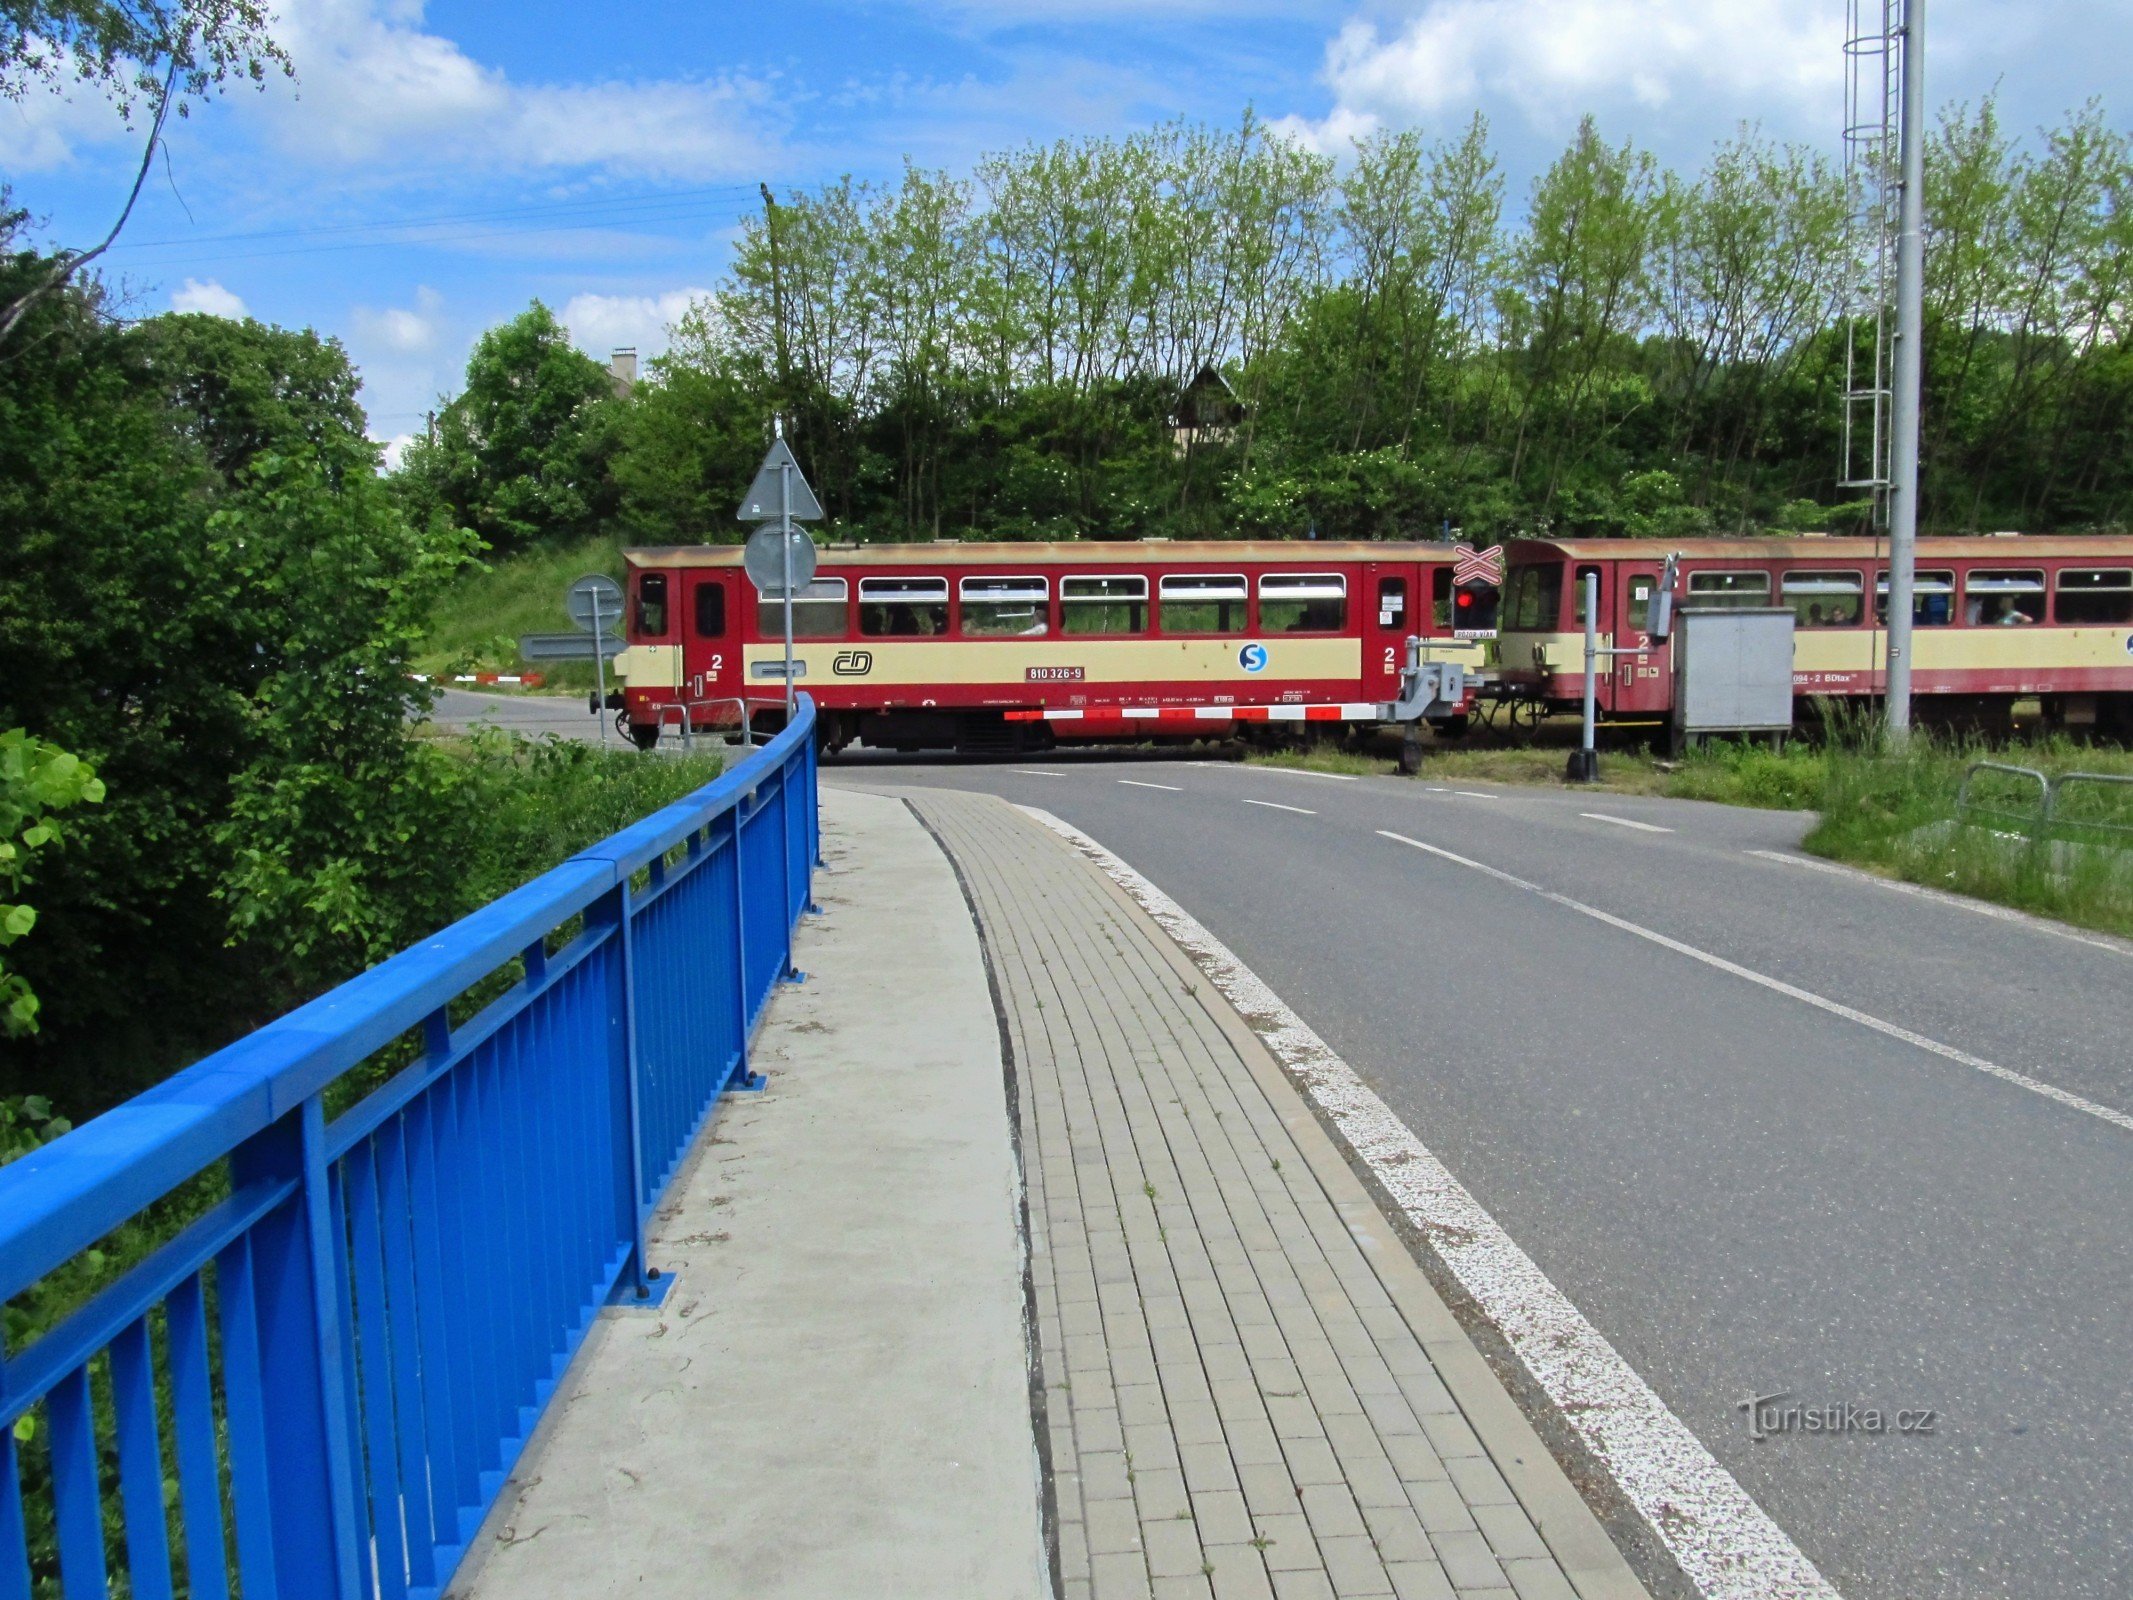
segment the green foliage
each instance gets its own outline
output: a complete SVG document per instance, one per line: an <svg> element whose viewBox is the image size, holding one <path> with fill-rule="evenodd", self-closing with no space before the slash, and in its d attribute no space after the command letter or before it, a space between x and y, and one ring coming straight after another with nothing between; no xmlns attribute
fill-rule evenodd
<svg viewBox="0 0 2133 1600"><path fill-rule="evenodd" d="M1871 512L1839 483L1844 289L1857 273L1842 177L1820 153L1743 131L1686 174L1584 122L1510 217L1487 127L1479 119L1438 141L1410 132L1374 134L1341 169L1245 118L1226 129L1174 122L1123 138L1074 138L985 157L968 178L911 167L888 185L844 181L743 218L731 272L627 401L599 402L599 377L539 309L496 333L438 432L400 475L413 505L440 506L502 548L600 526L642 543L735 538L729 509L779 412L840 536L879 539L1270 535L1417 536L1451 524L1473 538L1529 533L1666 539L1768 530L1858 532ZM1989 104L1950 111L1931 147L1924 516L1928 530L2119 527L2133 514L2132 150L2092 105L2024 145L2003 135ZM1174 430L1184 387L1212 365L1243 408L1235 426ZM500 420L516 406L547 420L511 431ZM478 417L523 445L491 450Z"/></svg>
<svg viewBox="0 0 2133 1600"><path fill-rule="evenodd" d="M560 537L582 537L613 515L617 504L609 465L617 446L615 403L607 370L571 346L567 329L537 300L525 313L483 335L469 361L464 391L439 415L434 439L420 439L408 447L399 478L412 517L427 523L442 511L454 525L471 529L491 548L508 551Z"/></svg>
<svg viewBox="0 0 2133 1600"><path fill-rule="evenodd" d="M425 673L444 675L458 672L519 670L517 639L524 633L568 631L571 627L563 607L563 595L575 578L598 572L619 580L624 576L620 542L608 536L585 540L535 548L520 556L472 562L440 597L429 621L426 642L416 664ZM579 671L573 663L548 663L541 668L554 682ZM592 673L587 663L582 673L588 683Z"/></svg>
<svg viewBox="0 0 2133 1600"><path fill-rule="evenodd" d="M201 96L229 77L262 83L271 70L289 71L287 56L269 37L270 9L256 0L0 0L0 98L18 100L33 86L55 86L69 78L107 95L129 116L137 102L161 98L167 74L176 93Z"/></svg>
<svg viewBox="0 0 2133 1600"><path fill-rule="evenodd" d="M409 752L402 725L424 698L408 667L433 598L470 543L446 522L411 526L381 483L339 346L262 325L186 317L122 327L101 316L94 292L65 291L34 306L0 391L0 594L0 726L18 724L93 763L110 797L73 826L73 847L40 870L38 935L20 948L20 973L44 999L42 1046L0 1050L0 1079L48 1084L64 1059L70 1105L112 1098L315 986L356 948L376 949L405 833L427 821L422 757ZM0 262L0 293L41 270L36 256Z"/></svg>
<svg viewBox="0 0 2133 1600"><path fill-rule="evenodd" d="M106 789L86 762L17 728L0 733L0 895L0 950L12 945L32 932L38 916L33 906L13 900L31 873L34 856L62 841L61 824L51 815L78 804L101 804ZM0 1036L36 1032L39 1000L27 981L0 961ZM0 1122L0 1146L4 1146L7 1125Z"/></svg>

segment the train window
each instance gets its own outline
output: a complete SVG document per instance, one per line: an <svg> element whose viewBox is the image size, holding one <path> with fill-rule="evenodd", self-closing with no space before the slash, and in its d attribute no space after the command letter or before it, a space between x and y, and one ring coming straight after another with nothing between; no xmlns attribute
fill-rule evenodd
<svg viewBox="0 0 2133 1600"><path fill-rule="evenodd" d="M1631 576L1629 583L1629 608L1628 625L1631 631L1644 632L1649 626L1651 599L1657 584L1656 578L1647 574Z"/></svg>
<svg viewBox="0 0 2133 1600"><path fill-rule="evenodd" d="M2068 570L2059 572L2053 620L2062 624L2121 624L2133 621L2133 569Z"/></svg>
<svg viewBox="0 0 2133 1600"><path fill-rule="evenodd" d="M818 578L805 585L795 596L792 604L794 638L836 638L846 634L847 582L842 578ZM757 624L759 636L764 639L782 639L784 628L782 599L758 595Z"/></svg>
<svg viewBox="0 0 2133 1600"><path fill-rule="evenodd" d="M1704 571L1689 574L1687 605L1702 608L1748 608L1766 606L1770 603L1770 577L1768 573L1757 571Z"/></svg>
<svg viewBox="0 0 2133 1600"><path fill-rule="evenodd" d="M668 602L668 578L665 573L641 573L637 584L636 633L643 638L663 638L667 633Z"/></svg>
<svg viewBox="0 0 2133 1600"><path fill-rule="evenodd" d="M2035 624L2045 618L2045 582L2042 570L1974 569L1967 575L1964 620L1968 626L2015 626Z"/></svg>
<svg viewBox="0 0 2133 1600"><path fill-rule="evenodd" d="M1439 565L1431 570L1431 615L1436 631L1448 631L1452 625L1453 595L1453 568L1449 565Z"/></svg>
<svg viewBox="0 0 2133 1600"><path fill-rule="evenodd" d="M1406 625L1408 582L1404 577L1385 577L1380 579L1378 587L1378 627L1383 628L1398 628ZM1443 572L1449 577L1449 569L1438 568Z"/></svg>
<svg viewBox="0 0 2133 1600"><path fill-rule="evenodd" d="M861 578L859 586L859 630L862 635L881 637L943 636L948 630L948 585L945 578Z"/></svg>
<svg viewBox="0 0 2133 1600"><path fill-rule="evenodd" d="M1914 626L1944 626L1954 621L1954 575L1952 571L1920 571L1915 574L1913 600ZM1876 622L1879 627L1887 623L1889 580L1885 570L1876 577Z"/></svg>
<svg viewBox="0 0 2133 1600"><path fill-rule="evenodd" d="M1864 578L1859 572L1802 570L1784 573L1782 582L1784 600L1794 608L1797 628L1855 627L1864 615Z"/></svg>
<svg viewBox="0 0 2133 1600"><path fill-rule="evenodd" d="M1509 628L1515 631L1555 631L1560 627L1563 569L1560 564L1516 568L1511 575L1509 597Z"/></svg>
<svg viewBox="0 0 2133 1600"><path fill-rule="evenodd" d="M1249 591L1246 578L1240 574L1175 574L1162 576L1159 583L1159 627L1164 633L1227 634L1245 632Z"/></svg>
<svg viewBox="0 0 2133 1600"><path fill-rule="evenodd" d="M1062 632L1072 634L1109 634L1140 633L1146 630L1148 585L1145 577L1134 575L1098 577L1062 577L1060 588Z"/></svg>
<svg viewBox="0 0 2133 1600"><path fill-rule="evenodd" d="M726 584L718 581L701 582L695 590L694 615L695 634L698 638L713 639L724 636L726 621Z"/></svg>
<svg viewBox="0 0 2133 1600"><path fill-rule="evenodd" d="M1264 574L1259 581L1260 630L1264 632L1337 632L1345 627L1346 578L1337 574Z"/></svg>
<svg viewBox="0 0 2133 1600"><path fill-rule="evenodd" d="M1049 585L1043 576L987 577L965 577L959 584L962 634L974 637L1036 637L1048 633Z"/></svg>
<svg viewBox="0 0 2133 1600"><path fill-rule="evenodd" d="M1585 621L1585 587L1588 576L1598 579L1602 570L1596 565L1580 565L1573 575L1573 623L1581 629ZM1605 601L1603 596L1601 613L1605 614Z"/></svg>

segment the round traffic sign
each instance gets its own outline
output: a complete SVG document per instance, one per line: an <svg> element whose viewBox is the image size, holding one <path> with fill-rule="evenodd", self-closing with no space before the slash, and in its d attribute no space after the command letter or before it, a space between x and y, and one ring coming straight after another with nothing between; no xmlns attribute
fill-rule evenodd
<svg viewBox="0 0 2133 1600"><path fill-rule="evenodd" d="M570 619L581 630L590 633L596 631L611 635L624 616L625 602L623 589L615 581L603 575L591 574L577 579L566 592L565 605Z"/></svg>
<svg viewBox="0 0 2133 1600"><path fill-rule="evenodd" d="M785 577L786 550L789 546L790 579L796 595L812 580L817 568L818 554L813 541L803 529L793 526L782 530L778 522L760 524L747 540L744 552L744 569L760 595L782 596Z"/></svg>

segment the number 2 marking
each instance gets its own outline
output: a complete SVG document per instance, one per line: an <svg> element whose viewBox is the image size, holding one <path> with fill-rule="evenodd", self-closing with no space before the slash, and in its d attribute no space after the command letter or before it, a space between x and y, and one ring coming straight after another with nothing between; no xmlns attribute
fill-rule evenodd
<svg viewBox="0 0 2133 1600"><path fill-rule="evenodd" d="M1384 650L1384 672L1391 673L1396 670L1396 648L1388 645Z"/></svg>

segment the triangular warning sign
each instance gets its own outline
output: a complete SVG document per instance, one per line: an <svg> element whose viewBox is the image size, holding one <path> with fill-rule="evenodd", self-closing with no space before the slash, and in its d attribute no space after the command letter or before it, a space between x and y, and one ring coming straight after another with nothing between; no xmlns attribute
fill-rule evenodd
<svg viewBox="0 0 2133 1600"><path fill-rule="evenodd" d="M796 521L823 520L824 513L786 441L782 437L774 441L741 503L737 516L738 520L749 522L774 521L780 514L780 467L789 467L789 515Z"/></svg>

